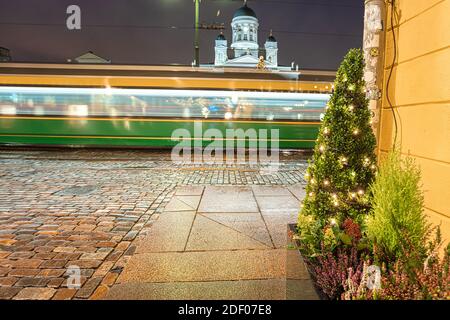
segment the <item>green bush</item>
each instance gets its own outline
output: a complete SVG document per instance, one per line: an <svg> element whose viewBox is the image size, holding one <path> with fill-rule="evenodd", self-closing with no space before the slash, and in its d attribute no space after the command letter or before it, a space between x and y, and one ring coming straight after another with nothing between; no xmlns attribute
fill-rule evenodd
<svg viewBox="0 0 450 320"><path fill-rule="evenodd" d="M420 260L419 256L423 257L426 253L426 240L431 227L427 224L423 208L423 195L420 184L420 170L410 157L402 158L398 152L394 151L388 155L381 165L375 180L370 189L372 197L372 212L367 221L367 235L374 244L375 254L382 260L388 262L414 255Z"/></svg>

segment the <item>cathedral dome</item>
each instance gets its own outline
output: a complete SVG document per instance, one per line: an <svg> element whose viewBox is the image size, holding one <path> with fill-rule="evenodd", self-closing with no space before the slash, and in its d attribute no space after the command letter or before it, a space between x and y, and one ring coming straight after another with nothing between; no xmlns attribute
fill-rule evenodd
<svg viewBox="0 0 450 320"><path fill-rule="evenodd" d="M216 40L226 40L225 35L224 37L223 33L221 33L217 36Z"/></svg>
<svg viewBox="0 0 450 320"><path fill-rule="evenodd" d="M267 38L267 42L277 42L276 38L272 35L271 35Z"/></svg>
<svg viewBox="0 0 450 320"><path fill-rule="evenodd" d="M257 18L257 17L254 11L245 4L245 5L237 10L234 14L233 18L241 17L245 16L249 16L252 17Z"/></svg>

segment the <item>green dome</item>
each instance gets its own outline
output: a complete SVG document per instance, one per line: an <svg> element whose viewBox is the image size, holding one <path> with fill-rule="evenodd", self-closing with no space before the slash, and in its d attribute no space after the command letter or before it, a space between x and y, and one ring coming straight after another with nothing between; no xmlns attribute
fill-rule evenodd
<svg viewBox="0 0 450 320"><path fill-rule="evenodd" d="M245 5L237 10L234 15L233 18L245 16L249 16L252 17L257 18L257 17L254 11L245 4Z"/></svg>

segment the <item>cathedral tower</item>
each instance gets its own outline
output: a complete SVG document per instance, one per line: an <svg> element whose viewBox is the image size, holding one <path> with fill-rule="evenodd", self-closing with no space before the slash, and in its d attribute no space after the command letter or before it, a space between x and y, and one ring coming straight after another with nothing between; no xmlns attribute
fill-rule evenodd
<svg viewBox="0 0 450 320"><path fill-rule="evenodd" d="M224 65L228 59L227 54L227 41L223 33L220 33L217 37L215 41L215 65L218 66Z"/></svg>
<svg viewBox="0 0 450 320"><path fill-rule="evenodd" d="M269 64L269 68L271 66L277 67L278 65L278 44L276 40L271 31L270 34L265 43L266 58L266 62Z"/></svg>

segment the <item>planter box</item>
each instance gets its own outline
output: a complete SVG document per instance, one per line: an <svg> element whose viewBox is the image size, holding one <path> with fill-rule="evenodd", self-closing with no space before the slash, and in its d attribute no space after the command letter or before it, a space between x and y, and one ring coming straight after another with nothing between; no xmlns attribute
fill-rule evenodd
<svg viewBox="0 0 450 320"><path fill-rule="evenodd" d="M288 224L288 234L287 239L288 243L287 250L286 275L287 279L287 299L300 300L328 300L327 298L315 284L314 277L308 265L299 250L300 245L299 240L293 239L293 236L296 232L296 224ZM302 279L298 279L300 276Z"/></svg>

